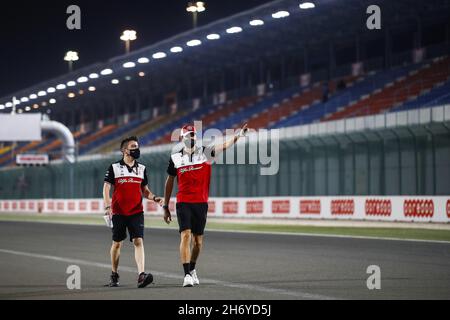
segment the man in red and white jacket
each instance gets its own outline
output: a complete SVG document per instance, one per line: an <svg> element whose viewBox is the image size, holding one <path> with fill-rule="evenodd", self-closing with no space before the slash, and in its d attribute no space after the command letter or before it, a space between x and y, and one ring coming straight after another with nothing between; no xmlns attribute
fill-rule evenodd
<svg viewBox="0 0 450 320"><path fill-rule="evenodd" d="M181 137L184 143L184 147L178 152L171 155L167 171L168 175L165 186L164 203L164 221L169 224L171 220L171 214L168 206L172 192L175 178L176 176L178 183L178 188L176 208L177 218L181 237L180 250L180 256L185 275L183 283L183 287L189 287L200 284L195 267L199 255L203 244L203 236L207 218L208 201L212 161L216 156L219 153L235 144L239 138L244 136L247 130L246 123L232 139L218 145L207 147L199 147L195 144L197 139L196 132L196 128L191 125L184 126L181 130ZM191 250L191 240L193 245Z"/></svg>
<svg viewBox="0 0 450 320"><path fill-rule="evenodd" d="M112 273L110 279L110 286L115 287L119 286L119 279L118 268L120 252L122 242L127 236L127 230L135 248L135 258L138 270L138 287L142 288L153 282L153 277L151 273L144 273L145 257L143 240L144 234L144 220L142 200L143 196L149 200L155 201L161 205L163 202L162 198L155 196L148 187L147 170L145 166L136 161L140 156L140 151L137 137L132 136L123 140L120 146L123 156L121 160L110 165L104 179L103 196L105 208L105 214L110 216L112 220L112 246L110 251L112 267ZM115 188L114 189L111 202L110 194L111 187Z"/></svg>

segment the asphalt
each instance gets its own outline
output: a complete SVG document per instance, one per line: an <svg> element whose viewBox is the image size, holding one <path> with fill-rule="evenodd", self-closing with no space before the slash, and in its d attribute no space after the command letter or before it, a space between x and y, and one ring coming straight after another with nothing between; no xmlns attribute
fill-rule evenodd
<svg viewBox="0 0 450 320"><path fill-rule="evenodd" d="M0 299L145 299L184 300L207 299L242 300L335 299L450 299L450 243L378 240L296 235L275 235L250 233L206 232L203 252L197 264L197 270L201 283L199 287L181 288L183 276L178 253L179 233L172 229L146 229L144 242L146 251L146 269L154 274L154 283L143 289L136 288L137 275L132 244L127 240L122 249L119 272L122 286L118 288L105 287L110 273L109 250L111 242L111 231L105 226L70 225L23 222L0 222ZM69 265L78 265L81 271L81 290L68 290L66 283L69 276L66 271ZM381 289L367 289L367 268L372 264L380 267Z"/></svg>

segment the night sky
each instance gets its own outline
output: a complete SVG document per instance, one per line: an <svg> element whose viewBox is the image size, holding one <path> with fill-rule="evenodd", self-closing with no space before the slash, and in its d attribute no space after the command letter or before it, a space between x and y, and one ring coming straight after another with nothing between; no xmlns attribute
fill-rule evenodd
<svg viewBox="0 0 450 320"><path fill-rule="evenodd" d="M75 69L97 62L105 61L110 58L124 53L124 43L119 38L124 29L136 29L138 39L132 43L132 50L146 46L192 28L192 15L185 11L188 0L140 0L119 1L115 0L75 0L41 1L14 1L6 6L2 5L0 12L0 34L2 42L0 53L0 97L68 72L67 62L63 60L66 50L76 50L81 58L74 65ZM199 14L198 26L202 25L266 3L271 0L206 0L206 11ZM66 12L67 6L77 4L81 9L81 30L67 30L66 21L69 16Z"/></svg>

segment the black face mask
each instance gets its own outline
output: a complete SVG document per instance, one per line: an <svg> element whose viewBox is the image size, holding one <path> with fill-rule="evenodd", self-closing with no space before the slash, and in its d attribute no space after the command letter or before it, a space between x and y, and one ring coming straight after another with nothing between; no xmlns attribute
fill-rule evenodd
<svg viewBox="0 0 450 320"><path fill-rule="evenodd" d="M131 149L129 150L130 154L130 156L134 158L134 159L138 159L140 156L140 149L138 148L136 149Z"/></svg>

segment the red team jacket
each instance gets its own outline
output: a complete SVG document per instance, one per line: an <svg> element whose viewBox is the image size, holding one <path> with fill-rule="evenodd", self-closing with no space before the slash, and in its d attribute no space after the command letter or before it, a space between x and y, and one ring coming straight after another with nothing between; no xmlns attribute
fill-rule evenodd
<svg viewBox="0 0 450 320"><path fill-rule="evenodd" d="M142 196L142 187L145 187L148 183L147 175L145 166L135 161L135 165L132 167L128 167L122 159L121 161L111 164L105 175L104 181L109 183L114 186L111 208L113 214L125 215L128 216L136 214L143 213Z"/></svg>
<svg viewBox="0 0 450 320"><path fill-rule="evenodd" d="M178 181L178 185L177 202L194 203L206 203L208 202L211 171L211 158L215 157L213 147L197 147L195 152L191 155L186 153L183 149L176 153L172 154L169 161L169 165L167 169L167 173L172 176L176 176Z"/></svg>

